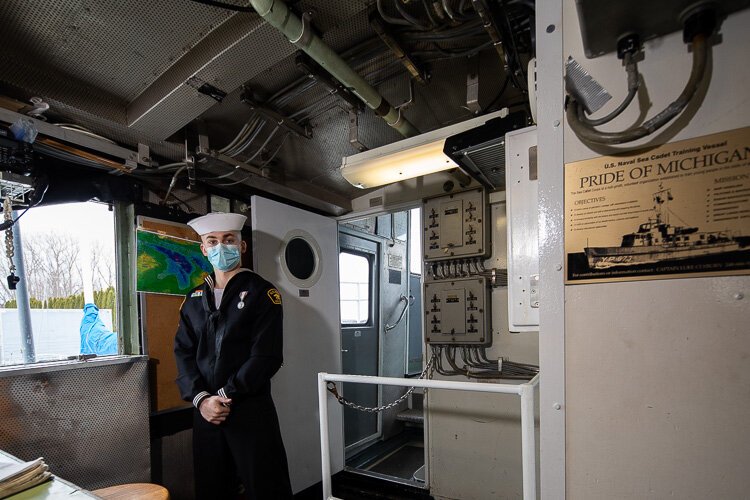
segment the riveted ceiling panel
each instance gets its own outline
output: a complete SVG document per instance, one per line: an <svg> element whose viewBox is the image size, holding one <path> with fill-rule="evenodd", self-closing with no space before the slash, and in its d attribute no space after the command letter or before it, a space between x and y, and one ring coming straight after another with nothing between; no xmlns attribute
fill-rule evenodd
<svg viewBox="0 0 750 500"><path fill-rule="evenodd" d="M0 46L0 87L4 93L19 98L34 96L42 97L47 102L55 101L64 103L68 106L98 116L115 123L125 124L125 101L73 76L50 72L42 66L28 66L28 60L23 51L11 51Z"/></svg>
<svg viewBox="0 0 750 500"><path fill-rule="evenodd" d="M368 11L367 2L363 1L343 2L346 4L347 16L343 17L340 10L338 14L331 13L326 15L335 15L339 21L328 29L323 30L323 40L335 50L341 52L352 47L363 40L374 37L374 34L370 28L367 15ZM342 8L341 2L331 2L329 6L326 1L326 11L335 11ZM318 22L313 19L316 26Z"/></svg>
<svg viewBox="0 0 750 500"><path fill-rule="evenodd" d="M132 2L119 0L3 0L0 12L0 42L3 52L24 53L27 67L43 67L47 71L75 78L125 101L131 100L213 29L231 16L231 12L210 8L186 0L169 0Z"/></svg>
<svg viewBox="0 0 750 500"><path fill-rule="evenodd" d="M312 12L312 23L319 32L324 34L339 27L348 25L352 20L353 16L367 7L368 0L304 0L297 2L294 6L294 10L299 13L308 12Z"/></svg>
<svg viewBox="0 0 750 500"><path fill-rule="evenodd" d="M226 92L234 90L247 80L292 52L294 48L280 33L257 17L249 14L241 14L235 16L205 38L188 54L166 72L128 106L128 125L163 139L169 136L216 103L214 99L198 92L195 88L185 83L190 77L195 77Z"/></svg>

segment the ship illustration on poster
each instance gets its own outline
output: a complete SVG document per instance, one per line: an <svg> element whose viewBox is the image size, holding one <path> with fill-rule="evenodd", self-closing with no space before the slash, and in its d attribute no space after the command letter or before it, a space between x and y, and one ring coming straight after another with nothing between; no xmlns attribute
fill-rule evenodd
<svg viewBox="0 0 750 500"><path fill-rule="evenodd" d="M653 205L654 216L640 223L636 231L623 235L620 246L600 247L586 247L584 250L589 270L601 270L619 267L638 266L673 261L682 261L690 259L698 259L711 256L750 251L750 236L733 234L731 230L717 231L702 231L697 227L673 225L670 219L675 218L679 220L679 216L670 210L669 204L674 198L671 189L660 184L658 190L653 195Z"/></svg>

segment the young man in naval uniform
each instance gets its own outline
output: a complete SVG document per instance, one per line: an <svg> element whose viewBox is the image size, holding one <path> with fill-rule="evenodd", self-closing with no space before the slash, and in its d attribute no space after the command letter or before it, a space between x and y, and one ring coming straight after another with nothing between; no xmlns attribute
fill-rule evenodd
<svg viewBox="0 0 750 500"><path fill-rule="evenodd" d="M247 217L237 214L212 213L195 219L188 223L202 238L201 250L216 271L188 294L181 308L174 349L178 370L177 382L182 398L194 405L193 447L196 496L199 500L233 498L236 494L236 479L241 480L248 498L260 500L273 499L287 499L292 497L286 455L271 394L270 380L282 365L282 299L275 287L253 272L240 266L241 255L247 249L240 233Z"/></svg>

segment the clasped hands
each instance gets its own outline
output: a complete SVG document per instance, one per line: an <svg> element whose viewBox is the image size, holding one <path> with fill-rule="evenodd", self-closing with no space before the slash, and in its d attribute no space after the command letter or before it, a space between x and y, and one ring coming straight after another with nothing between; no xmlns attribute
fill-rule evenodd
<svg viewBox="0 0 750 500"><path fill-rule="evenodd" d="M232 400L228 398L224 398L220 396L210 396L202 400L199 406L199 410L203 418L210 423L218 425L225 421L230 412L230 407Z"/></svg>

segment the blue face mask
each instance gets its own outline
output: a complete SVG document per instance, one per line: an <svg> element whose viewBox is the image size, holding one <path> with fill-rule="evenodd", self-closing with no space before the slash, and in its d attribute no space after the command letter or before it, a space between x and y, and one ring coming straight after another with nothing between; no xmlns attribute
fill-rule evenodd
<svg viewBox="0 0 750 500"><path fill-rule="evenodd" d="M220 243L212 247L208 247L207 252L207 256L209 261L216 270L226 272L232 270L239 265L240 259L240 250L238 245L227 245Z"/></svg>

